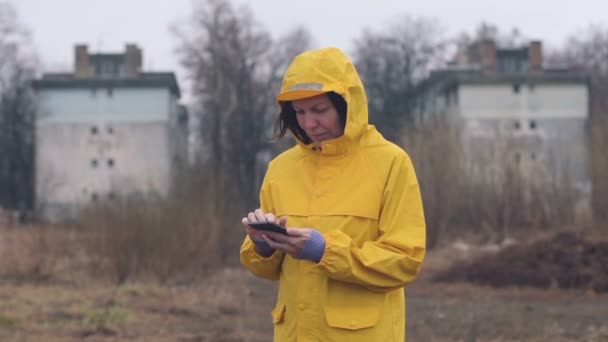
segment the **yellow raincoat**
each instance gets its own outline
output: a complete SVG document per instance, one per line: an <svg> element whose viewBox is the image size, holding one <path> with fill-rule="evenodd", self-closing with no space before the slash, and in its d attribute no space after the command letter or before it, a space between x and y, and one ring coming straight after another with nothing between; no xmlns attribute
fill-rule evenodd
<svg viewBox="0 0 608 342"><path fill-rule="evenodd" d="M266 258L257 254L249 237L243 242L240 253L242 264L257 276L280 280L277 303L271 314L275 325L274 341L324 341L372 342L405 341L405 309L404 286L413 281L418 274L425 252L425 224L418 182L410 158L401 148L385 140L368 121L367 101L362 83L352 63L341 51L334 47L306 52L296 57L286 72L278 100L287 101L332 91L342 95L348 104L347 119L344 136L323 142L321 150L298 140L298 145L281 154L270 163L260 193L261 208L265 212L288 216L287 227L311 227L320 231L326 240L324 255L318 264L307 260L297 260L279 251Z"/></svg>

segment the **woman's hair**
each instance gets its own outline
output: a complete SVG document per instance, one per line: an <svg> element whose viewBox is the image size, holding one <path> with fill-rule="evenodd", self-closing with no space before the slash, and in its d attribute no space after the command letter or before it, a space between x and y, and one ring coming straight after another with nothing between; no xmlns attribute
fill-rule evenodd
<svg viewBox="0 0 608 342"><path fill-rule="evenodd" d="M300 126L297 121L296 114L291 101L285 101L281 103L281 110L275 126L275 140L284 137L288 129L300 140L306 144L310 144L313 141L307 136L305 132ZM338 113L340 122L343 128L344 128L346 122L347 108L347 104L342 96L334 92L328 92L327 95Z"/></svg>

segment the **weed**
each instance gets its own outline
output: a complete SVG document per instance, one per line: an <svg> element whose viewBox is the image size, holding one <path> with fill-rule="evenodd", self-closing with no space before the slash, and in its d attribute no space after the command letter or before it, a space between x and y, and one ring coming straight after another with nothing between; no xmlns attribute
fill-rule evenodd
<svg viewBox="0 0 608 342"><path fill-rule="evenodd" d="M0 327L14 327L17 323L16 319L2 313L0 313Z"/></svg>
<svg viewBox="0 0 608 342"><path fill-rule="evenodd" d="M130 320L132 315L131 312L126 309L116 306L112 306L102 310L97 310L87 314L83 320L83 323L85 326L94 327L99 330L100 329L104 329L115 324L125 323Z"/></svg>

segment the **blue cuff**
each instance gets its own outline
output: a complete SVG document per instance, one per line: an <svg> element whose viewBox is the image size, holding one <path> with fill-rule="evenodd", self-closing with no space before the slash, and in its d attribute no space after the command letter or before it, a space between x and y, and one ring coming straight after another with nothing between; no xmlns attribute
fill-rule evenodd
<svg viewBox="0 0 608 342"><path fill-rule="evenodd" d="M324 254L325 247L326 243L325 239L321 233L316 230L313 230L310 237L304 246L302 250L298 256L299 259L304 259L313 261L317 263L321 260Z"/></svg>
<svg viewBox="0 0 608 342"><path fill-rule="evenodd" d="M255 246L255 252L258 254L263 257L268 257L272 255L275 251L275 249L269 246L267 242L263 240L252 240Z"/></svg>

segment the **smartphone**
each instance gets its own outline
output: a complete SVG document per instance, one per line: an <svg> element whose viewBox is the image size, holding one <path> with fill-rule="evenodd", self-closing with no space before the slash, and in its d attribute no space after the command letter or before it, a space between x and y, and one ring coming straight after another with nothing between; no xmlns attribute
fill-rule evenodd
<svg viewBox="0 0 608 342"><path fill-rule="evenodd" d="M248 224L251 228L258 230L262 230L275 232L287 235L287 232L285 228L280 225L276 223L268 222L252 222Z"/></svg>

